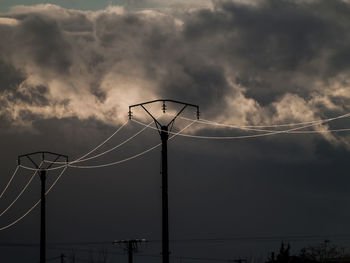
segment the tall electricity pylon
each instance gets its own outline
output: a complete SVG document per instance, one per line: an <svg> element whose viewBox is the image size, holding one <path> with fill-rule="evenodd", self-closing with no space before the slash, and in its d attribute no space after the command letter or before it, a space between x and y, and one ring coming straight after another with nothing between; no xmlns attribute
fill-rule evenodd
<svg viewBox="0 0 350 263"><path fill-rule="evenodd" d="M39 170L39 174L41 182L41 213L40 236L40 263L46 263L46 199L45 194L46 190L45 185L47 173L47 170L51 168L53 164L57 161L62 157L66 160L67 165L68 163L68 156L50 152L46 151L40 151L32 153L25 154L18 156L18 165L21 165L21 160L26 159L28 160L33 164L34 168ZM52 161L51 161L45 157L49 155L50 157L54 156L56 158ZM41 163L39 165L37 162L37 155L41 159ZM45 161L50 161L50 163L45 166Z"/></svg>
<svg viewBox="0 0 350 263"><path fill-rule="evenodd" d="M163 263L169 263L169 234L168 211L168 171L167 144L170 133L173 127L175 121L180 114L188 107L192 107L196 108L197 115L197 119L199 119L199 106L187 103L166 99L160 99L133 105L129 106L129 119L133 118L131 109L134 107L142 107L146 112L154 121L160 135L161 140L162 144L162 167L161 171L162 177L162 253ZM145 107L145 105L155 103L158 102L162 102L162 109L164 114L166 110L166 102L170 102L182 105L183 106L169 123L165 125L160 123Z"/></svg>
<svg viewBox="0 0 350 263"><path fill-rule="evenodd" d="M126 249L128 253L128 263L133 263L133 253L136 252L137 252L138 247L138 243L147 242L147 240L145 239L133 239L129 240L130 239L126 240L117 240L112 243L115 244L125 244L127 245Z"/></svg>

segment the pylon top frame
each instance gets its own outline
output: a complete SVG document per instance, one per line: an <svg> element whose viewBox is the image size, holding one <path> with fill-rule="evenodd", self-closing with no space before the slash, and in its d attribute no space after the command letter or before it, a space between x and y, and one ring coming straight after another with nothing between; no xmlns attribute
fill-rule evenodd
<svg viewBox="0 0 350 263"><path fill-rule="evenodd" d="M18 157L17 163L18 161L18 165L21 165L21 160L24 158L28 159L34 166L37 169L43 169L43 170L51 168L54 163L60 158L63 157L66 161L68 164L68 157L69 156L60 154L47 151L38 151L36 152L20 155ZM51 162L50 160L50 164L45 168L40 168L39 166L32 157L37 155L41 155L41 160L43 161L47 160L46 157L47 155L56 156L56 158Z"/></svg>
<svg viewBox="0 0 350 263"><path fill-rule="evenodd" d="M200 114L199 110L199 106L197 105L192 104L179 101L170 99L156 99L158 100L154 100L136 104L129 106L129 119L133 118L132 117L132 113L131 108L141 106L146 112L154 121L158 129L159 134L165 127L167 131L170 125L171 126L170 130L171 130L176 119L187 107L192 107L196 108L197 119L199 119ZM157 102L161 102L163 103L162 108L164 114L166 110L166 102L170 102L183 105L183 106L174 117L167 125L162 125L145 107L145 105L154 103Z"/></svg>

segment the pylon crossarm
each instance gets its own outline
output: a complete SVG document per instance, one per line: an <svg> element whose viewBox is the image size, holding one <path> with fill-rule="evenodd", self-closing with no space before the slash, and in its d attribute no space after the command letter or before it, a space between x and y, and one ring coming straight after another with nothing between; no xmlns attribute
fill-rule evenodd
<svg viewBox="0 0 350 263"><path fill-rule="evenodd" d="M56 153L48 151L37 151L35 152L29 153L27 154L19 155L19 157L25 157L29 155L44 154L49 154L57 156L55 155L57 155L67 158L69 157L66 155Z"/></svg>
<svg viewBox="0 0 350 263"><path fill-rule="evenodd" d="M65 158L67 163L68 163L68 156L51 152L47 151L38 151L32 153L20 155L18 157L18 165L22 164L21 163L22 158L26 158L27 159L33 164L35 168L39 169L39 165L35 162L35 158L33 159L32 157L34 156L41 155L41 158L44 163L46 159L45 157L46 155L50 155L55 156L54 162L53 160L50 165L44 169L49 169L60 157Z"/></svg>
<svg viewBox="0 0 350 263"><path fill-rule="evenodd" d="M137 104L132 105L129 107L133 107L149 104L156 102L171 102L179 104L185 104L189 106L195 107L199 107L198 106L193 104L187 103L182 102L170 99L156 99L158 100L154 100L150 101Z"/></svg>

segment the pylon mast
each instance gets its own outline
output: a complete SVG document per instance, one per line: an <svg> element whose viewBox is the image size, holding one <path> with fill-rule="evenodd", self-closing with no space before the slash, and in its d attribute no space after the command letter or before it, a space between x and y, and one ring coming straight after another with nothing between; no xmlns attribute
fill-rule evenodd
<svg viewBox="0 0 350 263"><path fill-rule="evenodd" d="M128 253L128 263L133 263L133 253L136 252L137 252L138 247L138 243L147 242L147 240L145 239L133 239L129 240L129 239L127 240L117 240L112 243L115 244L126 244L126 249Z"/></svg>
<svg viewBox="0 0 350 263"><path fill-rule="evenodd" d="M174 100L166 99L159 99L150 101L129 106L129 119L133 118L131 109L135 107L142 107L145 111L154 121L160 135L162 144L162 148L161 152L162 156L162 166L161 170L162 180L162 253L163 263L169 263L169 237L168 202L168 169L167 142L169 138L169 134L173 127L175 121L180 114L188 107L192 107L196 109L197 119L199 119L199 106ZM162 110L164 114L166 111L166 102L170 102L182 105L182 107L168 124L164 125L159 122L147 109L145 105L151 104L158 102L162 102Z"/></svg>
<svg viewBox="0 0 350 263"><path fill-rule="evenodd" d="M18 156L18 165L21 165L21 161L25 159L29 160L35 168L39 171L38 173L40 178L41 184L41 203L40 226L40 263L46 263L46 198L45 194L46 190L46 186L45 186L47 174L47 170L51 168L54 163L62 157L66 159L66 163L68 163L68 156L51 152L45 151L40 151ZM56 158L47 165L45 165L45 160L52 159L52 155ZM35 157L39 155L42 164L38 164ZM47 159L45 158L49 155L50 157Z"/></svg>

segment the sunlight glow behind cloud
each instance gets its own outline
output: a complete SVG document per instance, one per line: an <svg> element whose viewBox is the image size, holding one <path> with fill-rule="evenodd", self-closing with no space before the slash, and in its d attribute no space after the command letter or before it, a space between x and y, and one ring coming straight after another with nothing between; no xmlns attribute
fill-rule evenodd
<svg viewBox="0 0 350 263"><path fill-rule="evenodd" d="M74 116L82 120L92 118L111 125L121 123L126 118L127 106L142 101L165 97L190 101L200 105L204 114L209 118L241 125L271 123L289 121L307 121L321 118L329 114L342 113L350 110L347 105L349 101L347 60L343 59L349 37L347 20L341 16L335 17L332 10L344 4L341 0L330 3L325 1L305 2L296 1L294 5L279 5L274 1L266 0L257 5L247 5L237 1L214 1L215 8L178 9L162 11L145 8L141 10L131 11L118 6L96 11L84 11L67 9L51 4L12 7L6 17L0 18L0 31L3 36L0 46L4 51L0 57L1 70L11 78L4 77L0 80L3 84L0 92L1 114L16 125L28 125L37 118L64 118ZM347 4L343 15L350 14L350 8ZM337 40L331 36L337 32Z"/></svg>

